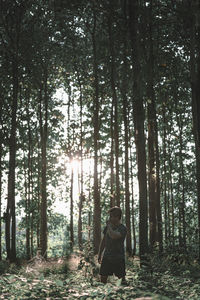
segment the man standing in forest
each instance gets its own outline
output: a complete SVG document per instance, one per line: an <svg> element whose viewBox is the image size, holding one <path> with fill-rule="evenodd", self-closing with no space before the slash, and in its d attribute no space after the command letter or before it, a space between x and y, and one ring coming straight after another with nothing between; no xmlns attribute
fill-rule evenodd
<svg viewBox="0 0 200 300"><path fill-rule="evenodd" d="M100 245L98 257L98 261L101 265L100 267L101 283L107 283L108 276L115 274L118 278L122 278L122 284L126 284L125 277L125 260L124 241L126 236L127 230L125 226L121 222L122 211L119 207L115 206L109 210L110 219L107 222L107 226L104 228L103 233L104 235ZM102 259L102 254L105 248L104 254Z"/></svg>

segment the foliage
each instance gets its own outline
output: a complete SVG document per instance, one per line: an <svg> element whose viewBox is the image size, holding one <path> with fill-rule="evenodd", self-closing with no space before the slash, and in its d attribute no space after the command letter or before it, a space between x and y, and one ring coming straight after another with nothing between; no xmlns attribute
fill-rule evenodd
<svg viewBox="0 0 200 300"><path fill-rule="evenodd" d="M134 299L142 297L148 297L152 300L157 300L162 299L166 300L171 299L198 299L200 291L199 289L200 283L199 278L200 270L199 266L195 262L196 274L193 273L192 265L180 265L175 275L171 270L169 262L169 258L165 257L165 264L158 268L160 260L157 256L154 256L153 269L146 267L140 268L138 258L127 260L127 285L122 287L121 281L116 278L110 278L109 282L105 285L99 282L99 279L94 277L92 283L83 269L73 270L66 269L67 261L65 260L59 263L59 260L52 260L40 266L35 267L31 272L27 272L27 264L20 268L18 273L13 274L7 270L0 278L0 289L2 297L12 299L45 299L50 298L57 299L79 299L83 300L94 299L102 300L115 299L119 300L126 299ZM178 268L176 264L172 269ZM171 265L175 264L171 261Z"/></svg>

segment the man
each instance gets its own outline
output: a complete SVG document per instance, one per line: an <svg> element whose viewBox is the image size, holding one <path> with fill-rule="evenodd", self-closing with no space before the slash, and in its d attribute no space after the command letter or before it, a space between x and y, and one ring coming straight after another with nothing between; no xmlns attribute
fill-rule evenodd
<svg viewBox="0 0 200 300"><path fill-rule="evenodd" d="M104 235L100 245L98 257L98 261L101 265L100 267L101 283L107 283L107 279L109 275L115 274L118 278L122 278L122 283L124 284L126 283L125 278L126 273L125 272L125 260L124 241L126 236L127 230L125 226L120 222L121 218L122 212L119 207L115 206L109 210L110 217L105 228L104 227L103 233ZM102 259L102 253L105 248L104 254Z"/></svg>

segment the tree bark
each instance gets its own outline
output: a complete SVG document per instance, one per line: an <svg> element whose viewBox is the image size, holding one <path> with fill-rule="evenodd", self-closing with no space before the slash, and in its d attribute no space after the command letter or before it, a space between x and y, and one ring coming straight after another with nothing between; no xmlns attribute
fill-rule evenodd
<svg viewBox="0 0 200 300"><path fill-rule="evenodd" d="M198 234L199 254L199 261L200 259L200 89L199 85L200 79L200 53L199 55L200 47L200 23L195 21L198 20L198 16L200 12L200 5L196 6L196 1L192 0L190 3L191 7L191 24L190 47L190 53L191 75L192 99L192 104L193 126L193 130L195 143L196 165L197 190L197 199L198 221L198 226L197 230ZM197 72L195 69L197 64ZM197 29L195 24L198 24Z"/></svg>
<svg viewBox="0 0 200 300"><path fill-rule="evenodd" d="M70 246L71 250L73 250L74 242L74 233L73 218L74 211L73 206L73 177L74 177L73 173L73 169L72 167L71 174L71 181L70 196Z"/></svg>
<svg viewBox="0 0 200 300"><path fill-rule="evenodd" d="M172 169L172 165L171 156L172 152L170 143L170 141L168 145L169 161L169 190L171 202L171 222L172 226L171 233L172 245L174 249L175 246L175 223L174 206L174 199L173 186Z"/></svg>
<svg viewBox="0 0 200 300"><path fill-rule="evenodd" d="M133 248L132 255L134 256L136 253L136 237L135 220L135 209L134 192L134 184L133 177L134 179L133 170L132 158L130 161L130 166L131 182L131 205L132 221L132 225L133 241ZM129 130L129 138L131 141L130 136L130 127ZM130 158L131 156L131 148L130 150Z"/></svg>
<svg viewBox="0 0 200 300"><path fill-rule="evenodd" d="M168 218L167 209L168 205L167 200L167 170L166 163L167 159L166 146L167 145L166 140L166 123L167 125L166 117L166 113L165 102L163 105L163 157L164 163L163 170L164 172L162 180L163 182L164 206L164 212L165 236L165 244L168 245Z"/></svg>
<svg viewBox="0 0 200 300"><path fill-rule="evenodd" d="M99 193L98 174L98 151L99 129L99 94L98 71L97 59L96 38L96 25L97 27L96 12L94 7L93 12L93 29L92 34L93 56L93 63L94 85L94 91L93 104L94 110L93 114L94 136L93 135L94 143L94 202L93 225L93 238L94 250L94 254L98 254L99 246L101 238L101 216L100 197Z"/></svg>
<svg viewBox="0 0 200 300"><path fill-rule="evenodd" d="M155 127L156 121L155 102L154 85L153 80L154 82L154 55L153 51L152 28L152 1L150 1L149 9L148 22L149 43L149 47L148 52L149 52L148 59L148 69L147 92L147 98L148 104L147 108L148 114L148 157L149 163L148 161L149 169L148 175L149 187L149 210L150 240L150 244L153 249L153 245L154 246L157 239L157 230L156 207L156 151L156 135L155 137L156 132Z"/></svg>
<svg viewBox="0 0 200 300"><path fill-rule="evenodd" d="M156 148L156 209L157 223L158 237L159 247L159 251L162 252L163 250L163 238L162 219L161 205L160 196L160 158L159 151L158 136L157 121L155 124Z"/></svg>
<svg viewBox="0 0 200 300"><path fill-rule="evenodd" d="M16 227L15 204L15 178L16 156L16 131L17 121L16 123L17 115L18 90L19 83L18 82L18 62L16 57L12 63L13 79L13 92L12 113L11 130L9 148L9 163L8 186L8 196L6 214L6 240L7 258L12 261L16 261ZM10 230L10 224L11 226L11 233ZM11 245L10 242L10 237L11 239Z"/></svg>
<svg viewBox="0 0 200 300"><path fill-rule="evenodd" d="M115 199L114 182L114 145L113 128L113 109L114 109L113 105L113 101L112 100L111 115L111 123L110 127L111 139L111 143L110 160L110 207L114 207L115 205Z"/></svg>
<svg viewBox="0 0 200 300"><path fill-rule="evenodd" d="M145 138L144 129L144 114L143 99L141 93L141 69L140 58L139 39L138 16L139 3L138 0L129 0L129 24L131 39L132 55L132 59L134 67L134 72L136 75L134 82L133 93L134 93L133 102L133 114L134 124L135 138L137 158L138 173L139 193L139 254L141 258L147 253L148 249L148 234L147 211L147 189L146 166Z"/></svg>
<svg viewBox="0 0 200 300"><path fill-rule="evenodd" d="M186 251L186 230L185 211L185 176L184 172L183 155L183 132L182 115L178 114L177 109L176 110L176 115L179 131L179 145L180 149L179 154L180 176L179 181L179 185L181 188L181 199L179 204L180 216L180 221L179 219L180 225L180 230L181 234L180 241L180 246L184 248Z"/></svg>
<svg viewBox="0 0 200 300"><path fill-rule="evenodd" d="M78 239L79 249L82 250L82 210L84 197L83 190L83 126L82 115L82 111L83 107L81 82L80 81L79 74L78 77L79 86L80 94L80 125L81 123L80 130L80 190L79 203L79 207L78 226Z"/></svg>
<svg viewBox="0 0 200 300"><path fill-rule="evenodd" d="M2 216L2 143L0 143L0 261L2 260L2 220L1 218L2 218L1 214ZM2 133L0 133L1 139L2 142ZM0 114L1 116L1 111Z"/></svg>
<svg viewBox="0 0 200 300"><path fill-rule="evenodd" d="M41 138L41 142L42 164L42 173L41 192L42 196L41 203L41 210L40 239L41 254L46 260L47 256L47 194L46 190L47 180L46 176L47 168L47 155L46 151L47 147L47 137L48 115L48 101L47 80L47 72L45 69L44 80L44 126L42 123L42 109L40 109L40 122Z"/></svg>
<svg viewBox="0 0 200 300"><path fill-rule="evenodd" d="M111 7L110 9L110 13L108 23L109 44L110 52L110 81L112 93L112 99L114 110L114 135L115 155L115 191L116 189L115 201L117 206L120 207L120 189L119 170L119 141L118 110L118 99L116 93L116 83L115 76L116 72L115 67L115 58L114 45L112 29L112 16L113 12Z"/></svg>
<svg viewBox="0 0 200 300"><path fill-rule="evenodd" d="M125 218L127 230L126 245L126 250L127 252L131 257L132 253L131 233L130 210L130 198L129 171L129 123L128 125L129 117L129 111L127 97L127 80L128 80L126 75L128 66L127 61L126 55L127 43L126 41L127 37L126 38L127 32L127 21L125 17L125 31L123 32L122 33L124 37L123 46L123 61L124 61L123 65L122 86L121 90L123 103L123 114L124 132L125 154ZM124 180L121 181L124 182Z"/></svg>

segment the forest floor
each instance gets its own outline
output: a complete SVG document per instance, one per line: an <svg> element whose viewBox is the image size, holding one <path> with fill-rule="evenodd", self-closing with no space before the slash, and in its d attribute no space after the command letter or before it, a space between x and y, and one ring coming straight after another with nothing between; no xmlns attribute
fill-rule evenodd
<svg viewBox="0 0 200 300"><path fill-rule="evenodd" d="M74 253L65 258L53 258L46 261L41 259L35 258L18 266L14 264L9 265L4 262L0 262L0 299L7 299L12 300L33 299L47 300L56 299L75 299L88 300L92 299L117 300L126 299L149 300L164 299L162 300L173 299L200 299L200 266L196 263L189 264L177 262L170 263L165 259L161 260L157 259L150 260L147 266L140 269L138 257L127 259L126 266L127 264L127 286L121 285L121 281L112 275L109 279L109 282L105 285L99 282L98 271L99 267L96 260L88 257L82 256L78 253Z"/></svg>

